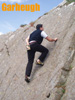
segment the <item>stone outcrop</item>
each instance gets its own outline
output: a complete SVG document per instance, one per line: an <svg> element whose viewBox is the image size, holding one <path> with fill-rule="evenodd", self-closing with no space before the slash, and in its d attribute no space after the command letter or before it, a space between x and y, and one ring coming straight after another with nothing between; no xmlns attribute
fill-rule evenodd
<svg viewBox="0 0 75 100"><path fill-rule="evenodd" d="M73 3L71 3L71 4L59 6L53 9L36 20L34 24L34 27L29 25L23 26L25 27L20 27L20 28L13 32L11 32L5 35L1 35L0 38L0 100L75 100L75 4ZM53 38L57 37L58 39L59 40L55 43L56 42L49 42L45 40L43 41L42 45L46 46L49 50L49 53L45 61L44 67L36 66L35 62L36 60L40 54L41 53L36 53L35 61L34 60L33 68L31 76L31 81L28 85L24 80L25 72L27 61L27 56L26 45L25 40L28 35L34 30L35 30L35 26L39 23L42 23L44 26L45 31L49 36Z"/></svg>

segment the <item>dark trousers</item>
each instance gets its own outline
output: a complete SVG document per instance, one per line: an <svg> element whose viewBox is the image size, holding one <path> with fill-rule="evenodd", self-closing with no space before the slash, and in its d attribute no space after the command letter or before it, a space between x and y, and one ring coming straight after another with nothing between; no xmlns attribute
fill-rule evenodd
<svg viewBox="0 0 75 100"><path fill-rule="evenodd" d="M30 76L31 74L33 64L35 55L36 50L37 52L41 52L41 54L39 58L38 59L42 62L43 62L48 52L48 49L41 45L36 42L37 43L34 43L30 45L31 49L32 50L27 50L28 58L28 63L27 63L25 75Z"/></svg>

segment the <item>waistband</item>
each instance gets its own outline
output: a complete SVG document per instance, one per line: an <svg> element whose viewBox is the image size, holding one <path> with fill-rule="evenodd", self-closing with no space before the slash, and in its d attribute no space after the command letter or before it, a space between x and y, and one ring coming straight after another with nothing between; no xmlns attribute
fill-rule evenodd
<svg viewBox="0 0 75 100"><path fill-rule="evenodd" d="M32 41L30 41L29 44L35 43L37 41L34 40Z"/></svg>

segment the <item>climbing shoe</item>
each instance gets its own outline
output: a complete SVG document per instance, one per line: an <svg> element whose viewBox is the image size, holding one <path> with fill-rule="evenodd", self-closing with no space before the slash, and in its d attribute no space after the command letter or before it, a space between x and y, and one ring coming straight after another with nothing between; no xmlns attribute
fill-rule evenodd
<svg viewBox="0 0 75 100"><path fill-rule="evenodd" d="M25 75L25 80L28 84L30 81L30 77L26 76Z"/></svg>
<svg viewBox="0 0 75 100"><path fill-rule="evenodd" d="M40 65L43 66L45 64L40 61L36 61L36 65Z"/></svg>

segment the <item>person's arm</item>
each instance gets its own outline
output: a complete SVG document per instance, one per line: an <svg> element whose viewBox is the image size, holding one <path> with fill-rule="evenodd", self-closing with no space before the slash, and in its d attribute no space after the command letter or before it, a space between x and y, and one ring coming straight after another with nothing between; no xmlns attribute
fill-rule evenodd
<svg viewBox="0 0 75 100"><path fill-rule="evenodd" d="M55 41L55 42L59 39L55 38L53 39L48 36L47 35L46 39L51 42Z"/></svg>
<svg viewBox="0 0 75 100"><path fill-rule="evenodd" d="M31 50L29 43L29 35L26 39L26 46L27 50Z"/></svg>
<svg viewBox="0 0 75 100"><path fill-rule="evenodd" d="M29 35L26 39L26 44L29 45Z"/></svg>
<svg viewBox="0 0 75 100"><path fill-rule="evenodd" d="M57 38L53 39L48 36L43 30L41 33L41 36L51 42L59 40Z"/></svg>

